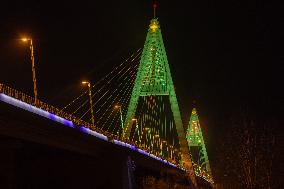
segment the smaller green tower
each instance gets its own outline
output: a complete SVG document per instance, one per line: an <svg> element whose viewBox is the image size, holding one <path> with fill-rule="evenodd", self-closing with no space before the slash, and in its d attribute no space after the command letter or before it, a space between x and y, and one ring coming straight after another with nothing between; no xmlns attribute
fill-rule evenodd
<svg viewBox="0 0 284 189"><path fill-rule="evenodd" d="M200 124L196 108L193 108L190 118L190 119L186 136L188 143L190 152L192 156L194 162L200 166L201 166L201 168L205 169L208 174L211 175L211 171L207 153L204 141Z"/></svg>

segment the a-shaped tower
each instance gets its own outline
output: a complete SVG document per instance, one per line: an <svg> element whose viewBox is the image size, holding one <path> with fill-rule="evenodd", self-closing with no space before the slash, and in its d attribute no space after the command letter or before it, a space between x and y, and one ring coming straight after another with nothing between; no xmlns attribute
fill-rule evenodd
<svg viewBox="0 0 284 189"><path fill-rule="evenodd" d="M211 175L211 171L207 153L204 141L200 124L197 112L195 108L193 108L190 118L186 137L188 142L190 152L195 163L201 166L201 168L205 169L207 173Z"/></svg>
<svg viewBox="0 0 284 189"><path fill-rule="evenodd" d="M160 142L164 144L168 144L168 149L173 148L179 148L181 156L181 162L189 171L192 182L195 183L195 177L191 161L180 113L175 91L164 45L158 19L154 18L150 22L147 35L142 54L134 86L127 111L124 124L124 130L123 134L124 138L129 139L133 132L135 125L133 123L133 119L138 120L139 124L137 124L141 127L155 131L155 136L160 139L160 138L164 137ZM170 137L172 137L177 134L175 143ZM149 107L146 111L141 108L147 106Z"/></svg>

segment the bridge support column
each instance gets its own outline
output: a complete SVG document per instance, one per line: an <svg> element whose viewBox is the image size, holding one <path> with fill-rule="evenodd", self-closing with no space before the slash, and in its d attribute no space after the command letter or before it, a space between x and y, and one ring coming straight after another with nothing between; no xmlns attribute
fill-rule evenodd
<svg viewBox="0 0 284 189"><path fill-rule="evenodd" d="M136 189L136 186L134 174L135 165L133 160L132 160L130 156L128 156L126 161L123 167L123 189Z"/></svg>

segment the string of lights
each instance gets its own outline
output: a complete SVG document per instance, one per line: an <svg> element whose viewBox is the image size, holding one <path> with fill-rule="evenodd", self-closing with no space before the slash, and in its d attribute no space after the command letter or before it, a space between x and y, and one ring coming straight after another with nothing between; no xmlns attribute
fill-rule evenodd
<svg viewBox="0 0 284 189"><path fill-rule="evenodd" d="M119 120L118 111L113 111L115 104L120 104L122 107L122 114L125 114L126 110L124 108L126 107L130 97L137 70L138 65L141 54L141 50L139 49L134 53L123 63L113 69L108 76L98 82L92 86L92 97L93 101L92 108L94 109L95 123L96 127L112 133L117 133L116 130L118 130ZM80 115L78 119L83 119L88 121L92 120L89 117L91 109L88 105L88 101L87 99L79 105L72 113L72 115ZM80 97L75 98L72 102L76 101L78 99L83 95L78 96ZM67 106L71 106L70 104Z"/></svg>
<svg viewBox="0 0 284 189"><path fill-rule="evenodd" d="M98 81L92 85L92 88L96 87L98 85L102 82L106 80L111 76L115 76L117 74L113 74L122 67L125 66L123 67L127 66L127 63L129 63L129 59L133 58L131 62L133 62L136 58L137 60L137 57L141 55L141 48L138 49L138 50L133 53L120 64L113 69L113 70L103 77ZM80 95L76 97L69 103L60 110L64 111L69 107L72 105L81 98L86 95L87 91L84 91L84 92L80 94Z"/></svg>
<svg viewBox="0 0 284 189"><path fill-rule="evenodd" d="M91 90L95 91L92 96L93 99L95 95L96 96L99 96L99 100L95 100L95 104L92 106L95 106L99 101L101 99L108 94L110 99L114 91L112 91L108 89L106 91L103 95L101 95L101 91L103 91L103 89L108 88L111 82L116 78L118 80L119 80L124 76L125 76L127 72L125 72L130 70L130 68L126 70L126 71L121 74L121 73L125 68L126 66L119 70L120 71L116 74L113 74L112 78L108 79L106 84L103 84L100 88L96 90L95 86L91 88L95 88ZM76 113L85 106L88 102L88 100L86 100L71 114L75 114ZM88 111L83 114L80 118L82 118L87 114L90 109ZM118 77L118 78L115 77L119 76ZM99 84L95 85L98 86L98 85ZM116 88L115 90L117 90ZM107 102L106 100L105 102ZM135 64L134 65L135 67Z"/></svg>
<svg viewBox="0 0 284 189"><path fill-rule="evenodd" d="M110 83L113 79L117 77L117 76L122 77L125 73L124 74L122 73L125 69L131 69L131 67L129 68L129 65L132 66L137 64L130 64L136 61L138 59L141 54L141 49L138 49L136 52L132 53L130 57L129 57L119 65L115 67L112 71L97 82L92 86L92 91L94 91L92 98L98 94L98 92L101 96L101 93L100 93L106 85L106 83ZM75 110L71 113L72 115L83 114L81 110L88 106L88 101L87 99L83 102L79 102L77 103L78 105ZM84 92L73 100L62 109L62 111L67 109L69 107L73 105L76 105L75 102L82 98L85 94L86 96L87 91ZM90 112L90 108L89 106L89 110ZM82 116L79 117L83 118ZM100 88L97 87L100 86Z"/></svg>
<svg viewBox="0 0 284 189"><path fill-rule="evenodd" d="M98 109L97 108L96 114L99 114L102 110L103 112L104 110L103 115L101 115L98 121L98 125L100 123L100 119L102 119L109 110L114 108L115 104L116 104L120 103L121 99L122 98L124 97L125 99L125 93L131 90L131 88L133 85L135 75L135 71L133 71L133 72L130 76L127 81L128 83L128 85L122 85L122 88L117 88L111 91L111 95L106 98L108 99L100 99L98 100L96 105L98 105L99 101L103 101L103 105L102 103ZM105 108L104 107L105 105L109 105ZM110 98L112 101L109 102ZM117 95L114 97L112 96ZM118 85L121 86L121 84Z"/></svg>

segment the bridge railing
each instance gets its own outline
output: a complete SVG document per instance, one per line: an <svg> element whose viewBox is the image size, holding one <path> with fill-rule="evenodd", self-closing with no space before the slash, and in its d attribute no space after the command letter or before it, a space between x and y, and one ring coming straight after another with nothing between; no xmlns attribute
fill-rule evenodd
<svg viewBox="0 0 284 189"><path fill-rule="evenodd" d="M206 170L199 165L195 163L192 161L193 167L195 171L196 175L197 175L204 178L205 179L211 183L214 183L212 176L208 173L207 174Z"/></svg>
<svg viewBox="0 0 284 189"><path fill-rule="evenodd" d="M81 119L56 107L42 101L38 100L35 103L35 98L28 95L22 92L8 86L0 83L0 93L2 93L9 96L26 103L37 107L48 112L68 120L72 121L75 126L83 126L97 132L102 134L108 137L109 141L110 140L116 139L138 147L138 144L128 139L123 139L115 134L104 130L93 125L92 124ZM147 148L143 150L147 151Z"/></svg>
<svg viewBox="0 0 284 189"><path fill-rule="evenodd" d="M0 83L0 93L2 93L9 96L26 103L37 107L48 112L68 120L72 121L75 126L83 126L97 132L102 134L108 137L109 141L110 140L116 139L127 143L142 149L148 153L148 149L138 145L138 144L131 140L119 137L118 135L114 134L92 125L92 124L81 119L56 107L46 103L39 100L38 99L35 103L35 98L28 95L22 92L8 86ZM168 159L169 162L172 162L171 159Z"/></svg>
<svg viewBox="0 0 284 189"><path fill-rule="evenodd" d="M139 147L141 147L139 145L134 142L130 140L126 140L121 138L114 134L96 127L90 123L78 118L71 114L63 111L60 109L56 107L46 103L39 100L38 99L35 103L35 98L28 95L22 92L8 86L0 83L0 93L2 93L6 95L14 98L18 100L34 106L48 112L68 120L72 121L74 125L79 127L83 126L106 136L111 140L113 139L117 139L133 145ZM206 179L210 182L211 181L213 181L212 177L204 170L197 164L193 163L193 166L196 174ZM147 151L147 149L141 148L146 151ZM171 162L171 160L170 159L167 161ZM178 167L180 167L179 163L178 165L177 163Z"/></svg>
<svg viewBox="0 0 284 189"><path fill-rule="evenodd" d="M94 126L90 123L78 118L71 114L63 111L60 109L56 107L46 103L39 100L38 99L35 103L35 98L28 95L22 92L8 86L0 83L0 93L2 93L9 96L26 103L29 104L53 114L68 120L72 121L74 125L79 126L83 126L90 129L98 132L104 134L113 138L117 138L118 137L108 132Z"/></svg>

